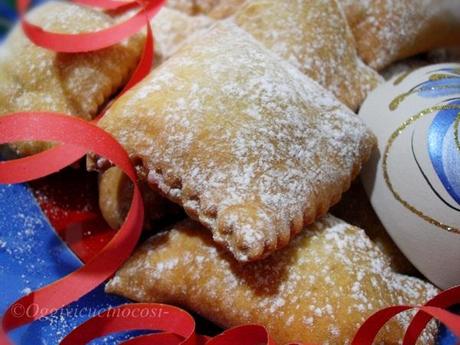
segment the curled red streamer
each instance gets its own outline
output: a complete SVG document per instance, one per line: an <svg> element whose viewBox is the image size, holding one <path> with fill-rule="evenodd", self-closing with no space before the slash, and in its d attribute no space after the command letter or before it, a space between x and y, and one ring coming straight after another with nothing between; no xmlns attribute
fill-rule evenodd
<svg viewBox="0 0 460 345"><path fill-rule="evenodd" d="M407 330L403 340L403 345L415 345L418 338L425 328L428 323L430 322L431 318L428 314L419 311L414 317L410 325ZM460 287L453 287L442 292L433 298L424 305L427 306L433 306L441 308L447 308L455 304L460 303Z"/></svg>
<svg viewBox="0 0 460 345"><path fill-rule="evenodd" d="M0 143L5 143L23 140L41 140L65 143L66 154L70 154L69 160L80 157L83 152L91 151L109 159L121 169L132 180L135 185L132 205L125 221L120 230L95 258L80 269L57 281L21 298L8 308L2 319L3 331L9 331L46 315L37 314L32 317L25 315L20 318L16 317L12 311L12 307L19 304L26 308L34 303L44 307L51 312L75 301L95 288L111 276L123 263L129 256L137 243L142 230L143 218L143 204L141 195L136 183L136 174L128 155L115 139L101 129L83 120L65 115L40 112L35 113L21 113L0 117ZM43 174L50 174L67 166L69 162L62 161L62 166L49 165L49 158L46 154L29 157L29 167L30 177L35 177L34 169L41 167ZM11 168L13 162L8 161L0 163L0 175L10 182L15 182L16 171ZM21 177L21 181L29 180L24 172Z"/></svg>
<svg viewBox="0 0 460 345"><path fill-rule="evenodd" d="M94 51L112 46L137 33L144 27L146 27L147 33L142 55L136 68L132 75L120 94L121 95L140 81L151 71L153 65L154 51L154 42L152 29L150 23L150 19L155 16L164 4L166 0L137 0L129 2L123 1L101 0L73 0L73 2L85 5L90 5L99 7L106 10L110 10L122 8L129 8L136 5L142 9L128 20L109 28L96 32L73 34L59 34L46 31L39 27L28 22L25 18L25 13L29 5L30 0L18 0L18 11L21 17L21 24L25 34L31 42L43 48L57 52L74 53L80 53Z"/></svg>
<svg viewBox="0 0 460 345"><path fill-rule="evenodd" d="M24 32L31 41L38 46L58 52L65 53L77 53L95 51L112 46L137 33L145 26L149 24L148 19L153 17L161 8L166 0L155 0L141 1L141 0L130 2L118 1L119 7L130 5L134 3L140 4L141 8L134 16L123 22L115 25L109 28L94 32L75 34L65 34L49 32L44 30L38 26L30 23L25 19L25 12L29 4L29 0L18 0L18 8L21 18L21 24ZM105 9L113 9L116 2L112 1L108 2L99 0L96 4ZM77 2L89 2L82 0L77 0Z"/></svg>

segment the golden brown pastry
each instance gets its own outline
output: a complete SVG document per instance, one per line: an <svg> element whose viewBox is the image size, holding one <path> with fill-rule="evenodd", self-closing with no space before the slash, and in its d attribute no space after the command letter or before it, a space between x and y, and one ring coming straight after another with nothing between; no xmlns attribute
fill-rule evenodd
<svg viewBox="0 0 460 345"><path fill-rule="evenodd" d="M337 0L343 5L347 18L357 42L357 47L360 55L366 63L379 70L398 60L408 57L436 48L460 42L460 1L454 0Z"/></svg>
<svg viewBox="0 0 460 345"><path fill-rule="evenodd" d="M247 2L235 15L235 20L238 25L250 33L258 40L278 55L290 62L301 71L319 83L352 109L356 111L365 98L368 92L375 88L382 79L377 73L363 63L357 53L354 39L345 17L336 0L288 0L284 1L270 0L253 0Z"/></svg>
<svg viewBox="0 0 460 345"><path fill-rule="evenodd" d="M418 271L413 266L395 244L380 221L373 208L360 181L359 180L354 182L349 190L343 194L341 201L330 210L330 213L353 225L363 229L369 237L390 260L391 268L399 273L413 275L419 275Z"/></svg>
<svg viewBox="0 0 460 345"><path fill-rule="evenodd" d="M90 120L96 115L98 111L125 82L138 61L143 42L139 34L121 44L92 53L71 54L57 53L35 46L24 34L20 26L16 27L7 39L0 55L0 115L11 112L24 111L47 111L62 112ZM65 2L50 2L36 8L30 13L29 20L49 31L61 33L76 33L100 30L114 24L114 19L101 12ZM28 142L17 146L19 154L32 154L50 146L46 143Z"/></svg>
<svg viewBox="0 0 460 345"><path fill-rule="evenodd" d="M168 303L185 307L225 328L250 323L265 325L278 344L301 342L317 344L349 344L361 323L374 312L388 306L401 304L420 305L438 292L433 286L418 279L398 274L391 269L387 258L369 239L362 230L331 216L327 216L304 230L286 248L259 262L243 264L236 261L212 241L206 229L189 220L180 223L171 230L155 236L142 245L107 285L106 291L124 296L135 301ZM399 344L409 320L408 315L401 315L387 325L379 335L376 344ZM435 328L431 327L419 344L434 344Z"/></svg>
<svg viewBox="0 0 460 345"><path fill-rule="evenodd" d="M209 14L217 5L218 7L220 3L227 1L232 1L230 0L193 0L196 14Z"/></svg>
<svg viewBox="0 0 460 345"><path fill-rule="evenodd" d="M114 135L136 162L149 172L147 176L149 184L171 200L183 206L187 214L212 230L214 239L228 248L238 260L245 261L259 259L288 243L291 237L328 210L348 187L375 145L375 138L361 120L339 102L329 93L289 64L279 59L261 46L248 34L230 22L220 22L212 29L181 48L177 53L149 75L144 81L117 100L98 124Z"/></svg>
<svg viewBox="0 0 460 345"><path fill-rule="evenodd" d="M128 212L132 199L133 187L131 182L127 176L117 167L111 167L99 175L99 207L102 215L111 228L116 229L120 228ZM160 194L150 189L144 181L139 184L142 193L145 210L145 214L144 229L153 229L159 222L167 217L179 217L182 213L179 207L161 196Z"/></svg>
<svg viewBox="0 0 460 345"><path fill-rule="evenodd" d="M154 64L155 68L168 59L190 35L200 33L212 24L213 20L205 16L199 15L193 17L171 8L163 7L151 21L155 42L155 51ZM131 200L132 188L130 180L123 175L119 169L113 167L107 171L100 174L99 182L99 205L102 215L111 228L117 229L121 226L129 208ZM182 214L179 207L148 187L145 181L140 183L144 201L145 211L144 228L149 229L153 228L166 218L175 217ZM135 11L131 11L118 18L121 21L133 15ZM88 168L105 171L93 165L90 160ZM145 37L145 32L141 35Z"/></svg>
<svg viewBox="0 0 460 345"><path fill-rule="evenodd" d="M181 11L181 7L177 8L164 6L150 21L154 37L154 47L155 51L154 62L154 67L158 67L163 62L173 55L183 42L191 35L200 33L200 31L205 30L213 24L214 20L204 15L191 15L186 11ZM111 16L119 22L125 21L137 13L137 9L132 10L120 13L116 10L110 12ZM142 30L140 36L143 42L146 35L146 30Z"/></svg>

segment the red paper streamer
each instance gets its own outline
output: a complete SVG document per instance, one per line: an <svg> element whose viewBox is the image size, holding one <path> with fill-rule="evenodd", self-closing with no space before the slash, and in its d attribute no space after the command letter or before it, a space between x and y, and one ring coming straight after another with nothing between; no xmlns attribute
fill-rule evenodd
<svg viewBox="0 0 460 345"><path fill-rule="evenodd" d="M73 2L81 5L93 7L97 7L106 10L114 10L126 7L126 6L130 6L133 2L120 1L106 0L73 0Z"/></svg>
<svg viewBox="0 0 460 345"><path fill-rule="evenodd" d="M143 204L141 195L136 183L137 177L128 155L115 139L101 129L83 120L65 115L39 112L35 113L21 113L0 117L0 143L5 143L23 140L37 140L61 142L66 144L66 155L70 152L76 157L87 151L106 157L123 170L135 185L132 205L124 224L114 237L94 259L78 270L61 279L18 300L7 310L2 320L3 330L8 331L33 321L46 315L24 315L20 318L16 317L12 308L16 305L22 305L24 309L33 304L39 305L42 309L51 312L75 301L95 288L111 276L129 256L136 245L142 229L143 219ZM43 155L29 156L29 170L34 178L34 169L45 165L44 172L50 174L56 171L56 167L48 165L48 157ZM10 161L0 163L1 176L6 176L8 181L14 181L15 170L10 169ZM63 165L57 170L66 167Z"/></svg>
<svg viewBox="0 0 460 345"><path fill-rule="evenodd" d="M25 13L29 5L30 0L18 0L18 9L21 19L21 24L24 32L31 42L43 48L57 52L72 53L80 53L94 51L112 46L132 36L137 33L146 25L147 34L143 50L142 56L134 72L120 94L121 95L140 81L150 72L153 65L154 49L154 43L152 30L149 20L155 16L164 4L166 0L138 0L129 2L123 1L101 0L73 0L73 2L85 5L91 5L99 7L106 10L110 10L124 8L128 9L136 5L142 9L128 20L109 28L96 32L76 34L59 34L46 31L28 22L25 18Z"/></svg>
<svg viewBox="0 0 460 345"><path fill-rule="evenodd" d="M431 321L431 317L424 312L420 311L414 317L410 325L407 330L403 340L403 345L415 345L418 338L425 328L427 324ZM427 306L432 306L446 309L454 304L460 303L460 287L453 287L442 292L433 298L424 305Z"/></svg>
<svg viewBox="0 0 460 345"><path fill-rule="evenodd" d="M352 341L351 345L372 345L378 333L385 324L392 318L398 314L413 309L419 309L421 313L422 313L428 317L428 321L435 318L446 325L456 336L460 337L460 316L438 307L424 305L420 307L408 306L394 306L382 309L383 310L378 311L371 316L363 323ZM456 287L458 291L460 287ZM412 327L413 323L409 326Z"/></svg>
<svg viewBox="0 0 460 345"><path fill-rule="evenodd" d="M20 304L25 308L33 303L51 312L80 298L112 276L130 255L140 236L143 222L143 205L141 195L136 183L136 174L128 155L116 140L95 125L68 115L44 112L30 112L6 115L0 118L0 143L5 143L26 140L53 141L62 144L31 157L0 163L0 183L13 183L26 182L55 172L73 163L89 151L109 159L127 174L135 186L132 204L125 222L120 230L102 251L83 267L67 276L20 299L10 307L2 318L2 329L0 333L0 345L9 344L6 332L46 315L15 317L12 306ZM115 332L139 329L159 330L164 332L145 335L129 340L125 344L145 344L228 345L232 344L249 345L263 344L275 345L264 326L248 325L228 330L212 339L195 334L195 324L193 318L180 308L159 304L130 304L111 309L85 322L65 337L61 344L66 345L86 344L93 339ZM27 36L37 45L59 52L88 52L108 47L134 34L147 24L147 38L141 60L134 74L122 93L140 81L151 69L153 57L153 37L148 21L160 8L164 1L145 1L127 2L107 0L77 0L78 3L112 10L131 6L136 2L142 8L135 16L125 22L108 29L93 33L70 35L50 33L22 19L22 25ZM442 309L460 301L460 286L441 293L419 309L404 339L405 345L412 345L429 320L434 317L448 326L456 335L460 336L460 317ZM395 306L378 311L360 327L351 345L371 345L381 327L395 315L413 308L409 306ZM134 316L133 311L141 309L161 311L147 317ZM18 0L19 8L22 18L28 6L28 0ZM115 311L129 311L131 316L121 317Z"/></svg>
<svg viewBox="0 0 460 345"><path fill-rule="evenodd" d="M21 24L24 31L28 38L35 44L44 48L63 53L78 53L94 51L112 46L132 36L141 30L146 24L146 18L152 18L161 8L166 0L158 0L127 2L120 1L118 7L131 5L136 2L141 6L141 10L132 17L124 22L103 30L96 32L73 34L63 34L46 31L39 27L28 22L25 18L25 12L29 4L29 0L18 0L18 8L21 18ZM115 9L113 0L109 2L100 0L96 3L101 7L107 9ZM78 0L81 4L85 0Z"/></svg>

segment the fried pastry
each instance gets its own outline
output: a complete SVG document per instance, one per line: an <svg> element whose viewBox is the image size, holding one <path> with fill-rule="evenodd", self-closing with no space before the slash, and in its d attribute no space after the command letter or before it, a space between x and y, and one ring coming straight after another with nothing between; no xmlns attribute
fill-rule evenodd
<svg viewBox="0 0 460 345"><path fill-rule="evenodd" d="M197 15L191 16L185 11L181 11L172 7L168 7L164 6L151 20L150 22L154 36L154 47L155 51L154 62L154 67L156 67L173 55L183 42L192 34L198 34L201 30L205 30L213 24L214 20L204 15ZM137 13L138 9L135 9L120 13L118 10L110 11L111 16L119 22L125 21ZM143 30L140 35L143 41L146 36L146 30Z"/></svg>
<svg viewBox="0 0 460 345"><path fill-rule="evenodd" d="M213 22L213 20L205 16L198 15L193 17L179 11L164 6L151 22L154 34L155 44L155 52L154 63L155 68L172 56L189 35L196 34L210 26ZM121 225L125 218L131 202L132 186L130 181L117 167L113 167L99 175L99 206L103 217L111 228L118 229ZM154 228L157 223L171 217L174 218L182 214L179 207L148 187L145 181L140 183L145 209L144 229L149 229ZM123 15L126 17L131 17L133 12ZM97 171L95 166L89 167Z"/></svg>
<svg viewBox="0 0 460 345"><path fill-rule="evenodd" d="M320 344L348 344L364 320L381 308L399 304L420 305L438 292L433 286L418 279L398 274L391 270L388 259L369 239L362 230L331 216L327 216L302 231L286 248L259 262L243 264L236 261L212 241L206 229L189 220L177 224L172 230L156 235L141 246L106 286L106 291L124 296L135 301L169 303L187 308L225 328L251 323L261 324L265 326L278 344L297 342ZM409 321L407 313L390 322L379 335L376 344L398 344ZM434 344L435 327L431 327L424 335L421 345Z"/></svg>
<svg viewBox="0 0 460 345"><path fill-rule="evenodd" d="M393 270L399 273L411 275L419 275L419 273L399 249L392 239L379 219L372 206L360 181L358 180L353 183L351 187L342 197L341 201L330 210L330 213L347 222L364 230L369 237L390 260L390 263Z"/></svg>
<svg viewBox="0 0 460 345"><path fill-rule="evenodd" d="M142 50L143 40L137 35L121 44L95 52L75 54L56 53L39 47L30 42L23 32L20 26L16 26L5 42L0 58L0 114L21 111L47 111L62 112L90 120L96 115L99 109L127 79L135 66ZM49 31L61 33L77 33L100 30L114 24L114 19L103 13L84 7L64 2L50 2L36 8L30 13L29 20ZM17 145L18 154L31 154L49 147L48 143L27 142Z"/></svg>
<svg viewBox="0 0 460 345"><path fill-rule="evenodd" d="M232 1L230 0L192 0L194 1L195 9L196 14L204 14L208 15L213 9L221 3L227 1Z"/></svg>
<svg viewBox="0 0 460 345"><path fill-rule="evenodd" d="M99 195L99 208L103 217L111 228L118 229L124 221L129 209L132 197L133 185L128 182L128 178L124 175L122 171L116 167L111 167L103 173L99 175L98 183ZM146 203L144 199L144 204Z"/></svg>
<svg viewBox="0 0 460 345"><path fill-rule="evenodd" d="M183 207L188 215L211 229L215 240L223 244L241 261L257 260L287 244L291 237L328 210L331 205L337 202L368 157L375 143L375 138L358 117L317 84L300 73L297 69L273 55L245 32L230 22L220 22L207 32L184 46L172 57L150 74L147 78L116 101L98 124L110 133L127 149L134 162L148 171L147 180L152 187Z"/></svg>
<svg viewBox="0 0 460 345"><path fill-rule="evenodd" d="M415 55L419 53L460 42L460 3L456 0L376 0L372 1L364 0L338 0L343 6L357 43L357 47L360 55L366 63L379 70L398 60Z"/></svg>
<svg viewBox="0 0 460 345"><path fill-rule="evenodd" d="M336 0L289 0L285 1L267 0L254 0L246 3L235 15L235 20L238 25L250 33L258 40L278 55L290 62L301 71L319 83L352 109L357 110L369 91L376 87L383 79L373 70L364 64L358 56L355 46L354 38L343 13Z"/></svg>

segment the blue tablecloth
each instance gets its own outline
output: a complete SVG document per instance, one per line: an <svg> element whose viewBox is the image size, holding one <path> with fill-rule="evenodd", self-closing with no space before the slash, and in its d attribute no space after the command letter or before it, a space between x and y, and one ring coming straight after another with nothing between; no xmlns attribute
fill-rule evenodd
<svg viewBox="0 0 460 345"><path fill-rule="evenodd" d="M0 315L12 303L20 297L66 275L81 266L81 262L57 236L26 185L0 185L0 289L1 293L0 308ZM76 326L91 317L110 307L129 302L124 299L113 295L105 294L102 286L78 301L42 320L37 321L14 331L11 335L16 344L27 345L51 345L56 344L69 332ZM126 339L136 333L131 333L107 337L96 341L91 344L114 344L122 339Z"/></svg>

